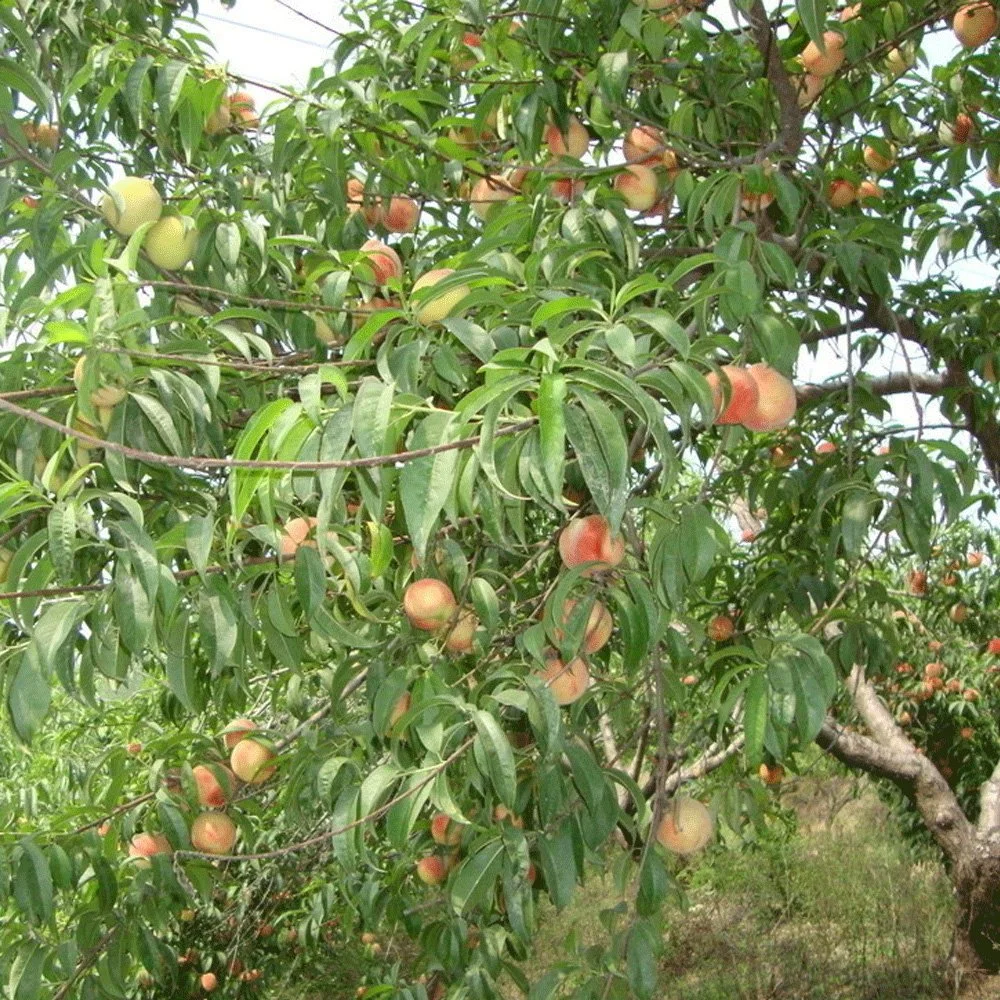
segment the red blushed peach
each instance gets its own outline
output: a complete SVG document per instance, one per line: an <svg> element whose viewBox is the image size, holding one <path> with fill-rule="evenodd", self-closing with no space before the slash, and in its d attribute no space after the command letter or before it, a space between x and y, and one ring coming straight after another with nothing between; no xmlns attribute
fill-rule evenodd
<svg viewBox="0 0 1000 1000"><path fill-rule="evenodd" d="M230 768L241 781L252 784L263 784L275 773L276 765L272 762L276 755L271 748L252 738L246 738L233 747L230 758Z"/></svg>
<svg viewBox="0 0 1000 1000"><path fill-rule="evenodd" d="M759 777L767 785L772 786L780 784L784 777L784 768L780 765L770 765L762 763L758 770Z"/></svg>
<svg viewBox="0 0 1000 1000"><path fill-rule="evenodd" d="M953 31L959 42L967 49L974 49L982 45L996 34L998 20L996 11L991 3L984 2L966 5L958 9L953 18Z"/></svg>
<svg viewBox="0 0 1000 1000"><path fill-rule="evenodd" d="M614 624L612 616L606 607L600 602L595 601L590 612L583 638L582 651L588 654L596 653L607 644L611 636ZM562 618L562 624L567 624L578 601L570 599L564 603ZM563 633L561 629L557 629L554 634L557 641L562 642Z"/></svg>
<svg viewBox="0 0 1000 1000"><path fill-rule="evenodd" d="M907 577L907 589L910 594L916 596L923 596L927 594L928 590L928 577L926 572L921 570L912 570Z"/></svg>
<svg viewBox="0 0 1000 1000"><path fill-rule="evenodd" d="M403 273L402 263L396 251L378 239L370 239L361 246L361 252L366 255L369 265L373 271L376 284L380 286L385 285L392 278L400 278Z"/></svg>
<svg viewBox="0 0 1000 1000"><path fill-rule="evenodd" d="M381 205L381 199L377 198L366 201L365 196L365 183L354 177L348 179L346 186L346 196L348 211L352 214L360 211L368 224L373 227L382 223L383 211Z"/></svg>
<svg viewBox="0 0 1000 1000"><path fill-rule="evenodd" d="M161 834L139 833L132 838L128 848L129 857L139 859L137 863L142 867L149 867L148 859L156 854L172 854L173 850L168 840Z"/></svg>
<svg viewBox="0 0 1000 1000"><path fill-rule="evenodd" d="M352 328L356 330L361 328L373 314L383 310L401 308L401 301L375 296L366 303L362 302L352 310Z"/></svg>
<svg viewBox="0 0 1000 1000"><path fill-rule="evenodd" d="M626 161L630 163L648 164L657 162L666 150L665 138L661 130L650 125L641 125L634 128L629 132L624 141L624 153Z"/></svg>
<svg viewBox="0 0 1000 1000"><path fill-rule="evenodd" d="M741 195L741 205L744 211L750 214L754 214L765 211L774 203L775 198L774 194L767 192L743 192Z"/></svg>
<svg viewBox="0 0 1000 1000"><path fill-rule="evenodd" d="M462 655L472 651L475 633L479 624L477 616L470 609L461 609L454 624L450 629L444 643L444 648L450 653Z"/></svg>
<svg viewBox="0 0 1000 1000"><path fill-rule="evenodd" d="M586 661L578 657L565 664L557 656L546 660L546 668L539 675L550 689L557 704L561 706L572 704L581 698L589 686L590 674Z"/></svg>
<svg viewBox="0 0 1000 1000"><path fill-rule="evenodd" d="M210 971L201 975L200 980L201 988L206 992L212 992L217 988L218 982L216 975Z"/></svg>
<svg viewBox="0 0 1000 1000"><path fill-rule="evenodd" d="M205 853L223 855L230 853L237 837L237 829L232 819L224 813L216 812L205 812L196 817L191 828L191 841L193 849Z"/></svg>
<svg viewBox="0 0 1000 1000"><path fill-rule="evenodd" d="M758 392L758 402L756 408L744 419L743 424L747 429L757 432L773 431L787 426L795 415L797 404L795 389L792 382L776 370L765 364L756 364L747 369L757 384Z"/></svg>
<svg viewBox="0 0 1000 1000"><path fill-rule="evenodd" d="M824 52L814 42L810 41L799 57L800 61L807 73L824 78L833 75L842 65L846 57L844 36L835 31L828 31L823 34Z"/></svg>
<svg viewBox="0 0 1000 1000"><path fill-rule="evenodd" d="M838 209L846 207L856 200L858 193L857 188L849 181L842 179L837 179L831 182L827 190L827 200L831 207Z"/></svg>
<svg viewBox="0 0 1000 1000"><path fill-rule="evenodd" d="M418 878L427 885L436 886L443 883L448 873L443 859L435 855L431 855L421 859L416 866L416 873Z"/></svg>
<svg viewBox="0 0 1000 1000"><path fill-rule="evenodd" d="M427 326L460 314L464 308L462 304L472 291L467 284L459 284L434 294L421 296L415 314L417 321ZM448 267L430 270L417 279L412 288L413 293L433 287L451 277L456 272Z"/></svg>
<svg viewBox="0 0 1000 1000"><path fill-rule="evenodd" d="M430 830L432 838L438 845L457 847L462 841L464 824L454 821L446 813L436 813L432 820Z"/></svg>
<svg viewBox="0 0 1000 1000"><path fill-rule="evenodd" d="M383 224L386 230L397 233L407 233L412 232L416 229L419 216L419 206L415 200L407 196L397 196L391 198L388 206L383 213Z"/></svg>
<svg viewBox="0 0 1000 1000"><path fill-rule="evenodd" d="M614 188L623 198L630 209L637 211L649 211L659 200L659 180L654 170L646 165L634 164L627 167L614 178Z"/></svg>
<svg viewBox="0 0 1000 1000"><path fill-rule="evenodd" d="M571 116L565 133L561 133L557 125L551 122L544 131L544 139L552 155L557 157L568 156L579 159L585 155L589 147L590 137L586 129L575 116Z"/></svg>
<svg viewBox="0 0 1000 1000"><path fill-rule="evenodd" d="M966 558L966 563L969 568L977 568L982 565L984 557L982 552L976 551L971 551Z"/></svg>
<svg viewBox="0 0 1000 1000"><path fill-rule="evenodd" d="M826 84L825 78L812 73L805 73L795 79L797 92L797 103L802 110L807 109L819 98Z"/></svg>
<svg viewBox="0 0 1000 1000"><path fill-rule="evenodd" d="M583 181L565 177L560 177L550 183L549 190L550 195L558 201L565 203L569 203L575 200L583 192L585 185Z"/></svg>
<svg viewBox="0 0 1000 1000"><path fill-rule="evenodd" d="M251 720L244 718L240 718L235 720L227 726L223 733L223 741L226 748L230 749L242 740L246 738L248 734L258 728L256 724Z"/></svg>
<svg viewBox="0 0 1000 1000"><path fill-rule="evenodd" d="M705 377L711 388L717 416L715 422L722 425L740 424L757 409L759 394L758 384L748 370L731 365L721 366L719 373L711 372Z"/></svg>
<svg viewBox="0 0 1000 1000"><path fill-rule="evenodd" d="M863 153L863 160L866 166L875 173L883 173L891 169L895 162L895 148L890 146L890 155L884 155L871 146L865 146Z"/></svg>
<svg viewBox="0 0 1000 1000"><path fill-rule="evenodd" d="M712 640L716 642L723 642L731 639L735 631L735 626L733 621L728 615L717 615L711 619L706 627L706 635Z"/></svg>
<svg viewBox="0 0 1000 1000"><path fill-rule="evenodd" d="M559 552L565 567L572 568L587 563L599 564L583 574L589 576L596 572L612 568L620 564L625 555L625 544L620 535L612 535L609 522L603 516L595 514L572 521L565 527L559 537Z"/></svg>
<svg viewBox="0 0 1000 1000"><path fill-rule="evenodd" d="M871 180L865 180L858 186L857 193L857 201L862 202L868 199L881 199L884 193L880 186Z"/></svg>
<svg viewBox="0 0 1000 1000"><path fill-rule="evenodd" d="M404 612L413 627L426 631L435 631L447 624L457 610L457 602L453 593L448 585L438 579L426 578L411 583L404 592L403 605Z"/></svg>
<svg viewBox="0 0 1000 1000"><path fill-rule="evenodd" d="M212 766L202 765L195 766L192 771L197 787L199 804L214 808L222 808L231 798L236 786L236 777L229 768L221 764L217 764Z"/></svg>
<svg viewBox="0 0 1000 1000"><path fill-rule="evenodd" d="M279 558L283 560L292 559L301 545L306 544L308 538L316 526L317 519L313 517L293 518L286 523L280 536L278 546Z"/></svg>
<svg viewBox="0 0 1000 1000"><path fill-rule="evenodd" d="M667 849L678 854L685 855L694 853L705 847L713 837L714 825L710 812L700 801L687 798L676 798L670 802L656 832L656 838Z"/></svg>

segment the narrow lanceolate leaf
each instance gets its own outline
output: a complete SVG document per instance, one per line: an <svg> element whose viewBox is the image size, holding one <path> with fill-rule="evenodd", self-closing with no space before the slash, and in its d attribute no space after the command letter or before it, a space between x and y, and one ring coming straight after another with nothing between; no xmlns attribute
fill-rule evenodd
<svg viewBox="0 0 1000 1000"><path fill-rule="evenodd" d="M744 709L745 752L749 768L755 768L761 760L769 710L769 695L767 677L762 671L752 676L746 688Z"/></svg>
<svg viewBox="0 0 1000 1000"><path fill-rule="evenodd" d="M478 733L473 746L474 755L477 765L489 778L500 801L513 809L516 792L516 770L512 748L506 736L494 717L489 713L477 710L472 717Z"/></svg>
<svg viewBox="0 0 1000 1000"><path fill-rule="evenodd" d="M501 866L504 849L503 843L499 839L487 843L468 857L458 869L451 886L451 901L455 911L460 912L477 904L486 904L492 895Z"/></svg>
<svg viewBox="0 0 1000 1000"><path fill-rule="evenodd" d="M561 374L546 374L541 377L538 395L538 409L541 455L544 473L553 491L553 498L558 501L561 496L565 461L565 442L566 430L563 410L566 393L566 380Z"/></svg>
<svg viewBox="0 0 1000 1000"><path fill-rule="evenodd" d="M53 885L48 861L41 849L33 840L26 838L19 842L22 854L15 876L14 887L15 898L21 911L32 921L48 922L53 916Z"/></svg>
<svg viewBox="0 0 1000 1000"><path fill-rule="evenodd" d="M134 392L130 395L140 407L147 418L153 426L163 443L173 455L181 455L183 451L183 446L171 416L162 404L155 398L144 393Z"/></svg>
<svg viewBox="0 0 1000 1000"><path fill-rule="evenodd" d="M195 515L189 518L185 526L185 541L188 553L194 567L200 575L204 575L212 547L213 540L214 520L209 516Z"/></svg>
<svg viewBox="0 0 1000 1000"><path fill-rule="evenodd" d="M823 34L826 26L827 6L826 0L796 0L796 7L803 25L811 40L823 49Z"/></svg>
<svg viewBox="0 0 1000 1000"><path fill-rule="evenodd" d="M450 450L436 454L408 461L400 472L399 491L409 535L419 558L423 558L428 541L452 489L458 461L458 450ZM408 444L408 450L416 450L457 440L462 423L452 412L435 412L426 417L417 427Z"/></svg>
<svg viewBox="0 0 1000 1000"><path fill-rule="evenodd" d="M73 574L73 557L77 523L75 503L70 502L57 503L51 510L48 518L49 552L58 577L63 582L69 581Z"/></svg>
<svg viewBox="0 0 1000 1000"><path fill-rule="evenodd" d="M354 438L361 456L370 457L383 454L385 449L394 392L393 386L374 378L363 378L357 390L354 403L352 426Z"/></svg>
<svg viewBox="0 0 1000 1000"><path fill-rule="evenodd" d="M34 650L29 649L16 667L8 690L7 701L12 724L17 736L26 743L30 743L48 712L51 698L50 686L40 667Z"/></svg>

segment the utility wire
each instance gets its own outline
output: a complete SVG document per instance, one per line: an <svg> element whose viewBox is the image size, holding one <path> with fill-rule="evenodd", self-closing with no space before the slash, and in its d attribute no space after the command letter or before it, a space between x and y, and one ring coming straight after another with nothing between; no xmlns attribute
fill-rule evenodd
<svg viewBox="0 0 1000 1000"><path fill-rule="evenodd" d="M311 40L289 35L281 32L248 23L236 21L210 14L200 13L198 19L214 21L234 28L238 28L263 34L270 36L324 50L328 50L328 46Z"/></svg>

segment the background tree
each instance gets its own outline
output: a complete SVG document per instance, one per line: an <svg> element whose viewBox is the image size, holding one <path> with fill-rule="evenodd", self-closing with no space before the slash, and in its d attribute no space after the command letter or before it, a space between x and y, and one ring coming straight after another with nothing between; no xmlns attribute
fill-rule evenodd
<svg viewBox="0 0 1000 1000"><path fill-rule="evenodd" d="M659 907L672 890L670 854L697 850L712 833L686 787L717 771L712 813L734 832L759 815L770 783L815 741L842 761L898 785L945 854L959 901L953 956L958 971L997 970L1000 791L995 740L952 736L982 713L995 584L966 546L963 515L992 510L1000 469L995 294L961 287L938 264L996 255L998 201L978 180L997 181L995 12L894 1L829 11L822 3L714 5L546 2L516 6L359 2L333 36L330 59L300 91L274 89L267 108L216 65L186 3L1 0L0 109L4 354L1 370L3 687L12 741L1 801L2 971L16 998L131 995L137 989L257 991L262 972L235 954L251 912L260 954L311 947L333 932L411 934L420 956L389 975L402 996L492 995L531 945L537 894L564 906L589 863L613 840L634 904L610 927L604 951L551 971L531 995L655 996ZM940 623L956 641L916 689L887 675ZM822 384L787 383L812 353L824 359ZM912 425L890 421L891 395L912 397ZM904 724L943 744L921 753ZM917 68L922 44L948 57Z"/></svg>

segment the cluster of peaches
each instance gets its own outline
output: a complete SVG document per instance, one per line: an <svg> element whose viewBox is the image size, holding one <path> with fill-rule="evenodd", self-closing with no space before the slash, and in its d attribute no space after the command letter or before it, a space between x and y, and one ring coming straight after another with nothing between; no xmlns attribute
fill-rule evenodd
<svg viewBox="0 0 1000 1000"><path fill-rule="evenodd" d="M762 363L744 367L724 364L717 372L711 372L705 377L712 391L716 412L715 422L724 425L741 425L754 432L774 431L788 425L796 413L797 401L795 389L791 381L768 365Z"/></svg>
<svg viewBox="0 0 1000 1000"><path fill-rule="evenodd" d="M256 785L266 782L276 772L275 751L265 742L248 734L258 727L249 719L238 719L223 731L223 741L230 754L229 766L220 763L196 764L191 771L196 784L198 801L205 810L195 817L190 830L190 840L193 849L206 854L225 855L230 854L237 837L237 828L232 819L222 810L235 796L239 782ZM143 832L133 837L128 849L129 856L148 866L148 858L156 854L173 854L173 849L165 836ZM171 787L179 789L179 782L171 778Z"/></svg>

